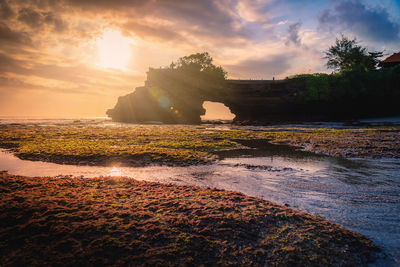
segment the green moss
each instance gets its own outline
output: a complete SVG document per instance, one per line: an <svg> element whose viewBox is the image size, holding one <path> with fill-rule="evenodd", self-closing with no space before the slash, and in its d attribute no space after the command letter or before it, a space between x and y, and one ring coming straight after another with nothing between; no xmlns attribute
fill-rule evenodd
<svg viewBox="0 0 400 267"><path fill-rule="evenodd" d="M203 127L185 126L173 126L169 125L161 126L113 127L86 127L82 128L64 127L30 127L22 125L8 125L0 127L0 147L9 148L20 157L26 159L33 159L71 164L83 164L106 165L113 161L117 161L127 165L159 164L178 165L205 164L218 159L218 152L225 150L244 148L237 140L263 140L267 139L276 144L287 144L304 148L322 154L365 157L370 156L400 157L400 146L399 127L352 129L308 128L286 129L279 131L254 131L207 129Z"/></svg>
<svg viewBox="0 0 400 267"><path fill-rule="evenodd" d="M10 126L0 128L0 145L5 146L13 141L13 150L21 157L55 161L64 161L68 163L76 163L87 160L95 162L112 158L116 158L128 161L145 162L172 163L184 165L196 163L206 163L216 158L215 152L228 149L238 148L242 146L231 139L244 139L253 138L258 136L247 131L215 131L185 126L150 126L130 128L111 128L89 127L80 129L69 127L58 128L50 127L38 127Z"/></svg>

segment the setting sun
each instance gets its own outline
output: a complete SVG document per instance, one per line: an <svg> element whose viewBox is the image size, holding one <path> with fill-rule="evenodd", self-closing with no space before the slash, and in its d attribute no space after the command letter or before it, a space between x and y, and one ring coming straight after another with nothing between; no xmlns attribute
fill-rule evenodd
<svg viewBox="0 0 400 267"><path fill-rule="evenodd" d="M107 68L112 68L124 70L126 67L131 57L131 48L132 40L126 37L122 36L119 31L112 30L108 30L103 33L102 38L98 40L97 44L98 48L98 53L100 60L100 66Z"/></svg>

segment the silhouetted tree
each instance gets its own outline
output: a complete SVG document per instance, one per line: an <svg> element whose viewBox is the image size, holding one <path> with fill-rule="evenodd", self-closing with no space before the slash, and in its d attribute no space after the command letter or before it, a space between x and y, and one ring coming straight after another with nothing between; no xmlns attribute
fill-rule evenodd
<svg viewBox="0 0 400 267"><path fill-rule="evenodd" d="M217 88L221 88L226 78L226 71L220 66L213 65L213 58L206 52L189 55L179 58L176 62L172 62L168 67L157 69L150 69L147 75L148 84L162 88L167 89L173 88L174 91L195 91L199 92L206 91L213 91Z"/></svg>
<svg viewBox="0 0 400 267"><path fill-rule="evenodd" d="M375 70L380 62L379 58L383 56L383 52L368 52L366 48L358 45L356 38L354 38L353 41L342 35L340 40L337 37L335 44L330 47L325 53L325 58L328 59L327 67L341 72L351 70L358 68L366 71Z"/></svg>
<svg viewBox="0 0 400 267"><path fill-rule="evenodd" d="M199 72L206 73L210 74L216 78L225 79L227 74L221 66L217 66L213 64L213 60L211 56L206 52L198 53L187 56L182 57L177 60L177 62L172 62L169 68L173 69L182 70L192 72Z"/></svg>

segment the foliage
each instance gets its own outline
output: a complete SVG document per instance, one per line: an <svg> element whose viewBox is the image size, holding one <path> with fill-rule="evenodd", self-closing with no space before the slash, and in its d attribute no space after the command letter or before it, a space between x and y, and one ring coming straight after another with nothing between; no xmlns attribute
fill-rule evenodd
<svg viewBox="0 0 400 267"><path fill-rule="evenodd" d="M183 57L177 60L177 62L172 62L169 67L148 70L146 84L162 88L163 90L172 91L194 91L198 92L207 91L211 91L216 88L222 86L225 80L227 72L220 66L213 65L213 60L207 52L202 53L198 53Z"/></svg>
<svg viewBox="0 0 400 267"><path fill-rule="evenodd" d="M366 71L361 66L350 70L332 74L305 74L288 77L290 79L299 79L304 80L306 89L303 93L299 95L297 100L299 104L303 105L304 109L326 115L333 119L347 118L347 119L371 116L391 115L398 114L398 102L400 99L400 66L387 69L381 69L373 71Z"/></svg>
<svg viewBox="0 0 400 267"><path fill-rule="evenodd" d="M346 37L342 35L341 39L336 39L335 45L332 45L325 53L325 58L328 59L327 67L341 72L355 69L356 68L361 68L367 71L375 70L380 62L378 58L383 57L383 52L368 52L366 48L358 45L356 39L351 40Z"/></svg>
<svg viewBox="0 0 400 267"><path fill-rule="evenodd" d="M212 57L206 51L202 53L198 53L187 56L180 58L176 63L172 62L169 69L182 69L189 70L192 72L200 72L209 73L224 79L226 78L226 73L221 66L214 66Z"/></svg>
<svg viewBox="0 0 400 267"><path fill-rule="evenodd" d="M379 62L378 58L382 56L382 52L367 52L366 48L358 45L356 39L351 40L344 36L340 39L336 39L336 43L328 49L325 53L328 60L327 66L336 70L337 72L329 75L321 73L296 75L288 78L303 80L305 85L306 90L297 96L297 104L301 106L306 113L313 115L318 114L321 118L326 119L338 120L345 119L356 119L364 117L370 117L400 115L397 106L400 99L400 66L382 69L376 69Z"/></svg>
<svg viewBox="0 0 400 267"><path fill-rule="evenodd" d="M330 80L330 75L322 73L317 73L313 74L302 74L289 77L295 79L301 79L305 80L305 84L307 91L307 93L300 96L301 101L305 102L314 101L324 101L328 100L331 93Z"/></svg>

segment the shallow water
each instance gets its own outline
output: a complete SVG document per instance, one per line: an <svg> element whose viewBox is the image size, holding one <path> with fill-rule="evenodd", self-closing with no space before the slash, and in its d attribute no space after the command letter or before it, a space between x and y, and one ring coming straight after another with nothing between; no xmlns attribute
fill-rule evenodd
<svg viewBox="0 0 400 267"><path fill-rule="evenodd" d="M386 117L372 118L360 120L362 122L388 122L396 124L400 124L400 117L396 116L397 117Z"/></svg>
<svg viewBox="0 0 400 267"><path fill-rule="evenodd" d="M4 150L0 150L0 170L7 170L12 174L31 176L47 176L66 175L90 177L107 176L126 176L141 180L154 181L168 183L214 187L242 192L246 194L259 197L282 204L287 204L293 208L315 214L342 225L349 229L359 232L369 237L378 245L382 247L388 256L379 260L375 265L395 266L400 265L400 160L386 159L379 160L357 159L350 160L327 157L314 156L308 153L295 153L291 155L285 153L260 157L249 156L245 157L227 158L213 164L204 166L176 167L157 166L141 167L103 167L64 165L35 161L21 160Z"/></svg>

